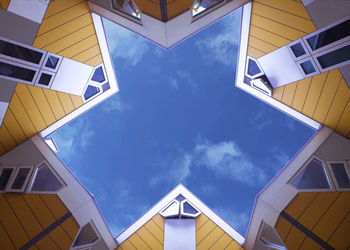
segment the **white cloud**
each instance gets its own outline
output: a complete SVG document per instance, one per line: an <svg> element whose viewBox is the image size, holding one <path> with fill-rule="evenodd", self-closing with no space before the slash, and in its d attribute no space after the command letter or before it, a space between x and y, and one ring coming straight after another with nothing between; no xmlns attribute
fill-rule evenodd
<svg viewBox="0 0 350 250"><path fill-rule="evenodd" d="M101 106L103 111L108 113L117 111L118 112L122 112L126 110L130 109L130 106L123 101L120 96L120 94L116 94L104 102Z"/></svg>
<svg viewBox="0 0 350 250"><path fill-rule="evenodd" d="M233 207L218 207L213 209L217 214L239 232L244 236L246 234L248 223L249 225L249 217L250 219L248 212L241 212L243 213L236 212L231 208Z"/></svg>
<svg viewBox="0 0 350 250"><path fill-rule="evenodd" d="M108 32L109 36L108 37L108 44L112 54L114 58L126 60L124 61L132 66L133 66L139 63L142 59L145 54L150 48L147 41L143 38L120 26L111 22L112 21L104 20L104 25L107 30L113 30L113 32ZM114 65L117 67L119 65Z"/></svg>

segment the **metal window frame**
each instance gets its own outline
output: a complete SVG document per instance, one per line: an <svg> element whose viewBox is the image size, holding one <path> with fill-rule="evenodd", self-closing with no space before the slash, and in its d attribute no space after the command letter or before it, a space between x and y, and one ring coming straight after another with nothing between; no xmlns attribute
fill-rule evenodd
<svg viewBox="0 0 350 250"><path fill-rule="evenodd" d="M89 222L80 227L78 232L76 234L73 240L70 248L69 248L70 250L87 249L91 249L92 246L96 243L102 238L100 234L97 229L92 220L89 221ZM97 240L92 243L89 243L87 244L74 247L73 248L74 243L79 235L79 234L84 226L88 225L86 224L90 224L92 228L97 236L98 237Z"/></svg>
<svg viewBox="0 0 350 250"><path fill-rule="evenodd" d="M186 199L185 199L180 202L180 216L184 215L185 216L189 217L194 218L198 217L201 213L199 209L188 200ZM184 204L185 202L189 203L193 208L197 210L197 213L195 214L185 213L184 210Z"/></svg>
<svg viewBox="0 0 350 250"><path fill-rule="evenodd" d="M32 81L28 81L12 77L1 75L0 74L0 78L6 79L9 80L14 81L31 85L35 85L34 84L38 76L39 72L39 68L36 68L23 64L13 61L9 61L2 58L0 58L0 62L6 63L9 64L20 67L35 71L35 73Z"/></svg>
<svg viewBox="0 0 350 250"><path fill-rule="evenodd" d="M40 70L38 74L37 78L34 84L34 86L37 86L38 87L50 89L56 75L54 72L52 72L45 70ZM42 74L43 73L44 73L52 76L48 85L47 86L39 83L40 78Z"/></svg>
<svg viewBox="0 0 350 250"><path fill-rule="evenodd" d="M332 192L336 191L336 189L330 174L330 172L327 166L326 161L320 158L315 155L312 155L295 173L291 179L286 183L290 185L290 186L294 188L300 192ZM327 179L329 186L329 188L327 189L322 189L318 188L312 189L300 189L294 186L293 183L295 180L301 173L309 164L313 159L315 159L321 162Z"/></svg>
<svg viewBox="0 0 350 250"><path fill-rule="evenodd" d="M24 47L31 50L42 53L43 54L41 59L39 63L37 64L23 60L13 57L8 56L1 54L0 53L0 58L3 58L8 60L17 62L21 64L24 64L29 66L41 68L42 65L46 57L47 51L30 46L16 41L11 40L2 36L0 36L0 39L13 44Z"/></svg>
<svg viewBox="0 0 350 250"><path fill-rule="evenodd" d="M34 166L33 171L32 173L26 189L26 193L37 194L56 194L62 189L68 185L63 181L63 180L57 173L54 169L55 168L51 167L49 163L45 160ZM32 187L37 174L38 167L42 165L45 164L47 168L48 167L51 172L62 185L63 186L56 191L32 191L31 189Z"/></svg>
<svg viewBox="0 0 350 250"><path fill-rule="evenodd" d="M7 193L24 193L27 187L27 185L32 174L33 170L33 166L17 166L13 168L15 168L15 171L13 171L9 180L6 186L5 191ZM24 168L28 168L30 169L28 174L23 184L21 189L12 189L11 187L17 176L21 168L22 169L26 169Z"/></svg>
<svg viewBox="0 0 350 250"><path fill-rule="evenodd" d="M265 74L262 68L256 59L252 57L248 56L246 57L245 68L245 75L250 78L255 79L253 78L257 78L263 75L265 75ZM257 65L261 72L257 74L253 75L251 75L248 73L249 61L249 60L253 60Z"/></svg>
<svg viewBox="0 0 350 250"><path fill-rule="evenodd" d="M167 218L172 217L178 215L179 215L181 208L180 209L181 205L181 204L178 200L174 199L168 203L164 208L160 210L159 214L164 218ZM165 211L169 208L172 203L174 203L175 202L179 208L179 210L177 214L175 215L165 215Z"/></svg>
<svg viewBox="0 0 350 250"><path fill-rule="evenodd" d="M42 69L49 71L54 72L56 73L58 70L63 59L63 57L53 53L49 52L47 52L45 59L42 65ZM50 55L51 56L58 58L59 60L57 64L55 69L50 68L45 66Z"/></svg>
<svg viewBox="0 0 350 250"><path fill-rule="evenodd" d="M347 173L349 178L350 178L350 167L347 161L327 161L327 167L329 168L330 176L331 177L335 187L337 191L350 191L350 188L343 188L339 187L339 185L332 168L331 165L332 164L343 164L346 172Z"/></svg>
<svg viewBox="0 0 350 250"><path fill-rule="evenodd" d="M297 66L300 71L305 79L306 78L307 78L321 73L319 68L318 66L312 57L307 57L301 60L297 61L296 62ZM301 65L303 63L308 61L310 61L315 69L315 72L307 74L304 71Z"/></svg>
<svg viewBox="0 0 350 250"><path fill-rule="evenodd" d="M297 61L301 60L310 56L310 52L308 47L306 46L304 41L302 40L304 39L299 39L287 45L291 54L295 61ZM297 44L300 43L306 53L304 55L297 57L295 55L291 47Z"/></svg>

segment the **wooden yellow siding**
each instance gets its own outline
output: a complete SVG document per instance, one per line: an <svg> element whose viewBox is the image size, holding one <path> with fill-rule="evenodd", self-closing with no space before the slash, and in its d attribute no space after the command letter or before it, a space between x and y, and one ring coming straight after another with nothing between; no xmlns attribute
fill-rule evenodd
<svg viewBox="0 0 350 250"><path fill-rule="evenodd" d="M163 249L164 237L164 218L157 214L134 233L120 245L117 249Z"/></svg>
<svg viewBox="0 0 350 250"><path fill-rule="evenodd" d="M141 12L159 20L161 20L160 1L152 0L135 0L135 2L140 10Z"/></svg>
<svg viewBox="0 0 350 250"><path fill-rule="evenodd" d="M252 57L257 58L271 52L316 30L316 28L308 14L303 4L300 2L292 0L277 1L271 0L254 0L252 4L252 9L250 27L248 42L248 49L247 54Z"/></svg>
<svg viewBox="0 0 350 250"><path fill-rule="evenodd" d="M320 193L299 193L289 204L284 211L313 233L332 247L336 249L346 249L350 244L348 233L350 229L350 205L349 201L350 197L350 192L322 192ZM288 249L312 249L321 248L318 244L299 230L287 220L280 216L276 223L275 228L286 245Z"/></svg>
<svg viewBox="0 0 350 250"><path fill-rule="evenodd" d="M189 10L190 10L191 7L194 1L192 0L167 0L167 10L168 20L169 20Z"/></svg>
<svg viewBox="0 0 350 250"><path fill-rule="evenodd" d="M32 194L0 194L0 249L17 249L23 246L44 230L55 221L68 212L68 211L57 195L53 194L48 195ZM76 221L72 216L50 233L37 242L29 249L68 249L72 243L75 236L79 229L79 227Z"/></svg>
<svg viewBox="0 0 350 250"><path fill-rule="evenodd" d="M323 73L286 85L273 89L273 98L296 110L322 124L332 129L350 139L350 91L338 68L330 71Z"/></svg>
<svg viewBox="0 0 350 250"><path fill-rule="evenodd" d="M0 8L6 10L7 10L8 6L10 2L10 0L0 0Z"/></svg>

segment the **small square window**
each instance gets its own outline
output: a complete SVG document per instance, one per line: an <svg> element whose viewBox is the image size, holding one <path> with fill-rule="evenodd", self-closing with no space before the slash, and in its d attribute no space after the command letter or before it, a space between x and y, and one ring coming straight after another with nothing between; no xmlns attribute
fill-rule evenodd
<svg viewBox="0 0 350 250"><path fill-rule="evenodd" d="M345 165L342 163L331 163L330 165L336 180L339 187L340 188L350 188L350 178L347 172Z"/></svg>
<svg viewBox="0 0 350 250"><path fill-rule="evenodd" d="M297 58L306 54L306 53L301 43L297 43L295 44L290 47L292 51L296 58Z"/></svg>
<svg viewBox="0 0 350 250"><path fill-rule="evenodd" d="M42 73L40 76L38 83L38 84L42 85L49 86L52 76L52 75L46 73Z"/></svg>
<svg viewBox="0 0 350 250"><path fill-rule="evenodd" d="M309 60L307 61L306 61L300 64L301 67L305 74L306 75L316 72L316 70L311 61Z"/></svg>
<svg viewBox="0 0 350 250"><path fill-rule="evenodd" d="M52 69L56 69L57 66L59 61L59 58L58 58L54 56L50 55L49 57L48 55L48 58L46 62L45 67Z"/></svg>
<svg viewBox="0 0 350 250"><path fill-rule="evenodd" d="M6 187L9 180L14 169L12 168L3 168L3 169L0 176L0 189L1 191L5 190Z"/></svg>
<svg viewBox="0 0 350 250"><path fill-rule="evenodd" d="M29 168L20 168L11 186L11 190L22 190L25 183L25 181L26 181L31 169Z"/></svg>

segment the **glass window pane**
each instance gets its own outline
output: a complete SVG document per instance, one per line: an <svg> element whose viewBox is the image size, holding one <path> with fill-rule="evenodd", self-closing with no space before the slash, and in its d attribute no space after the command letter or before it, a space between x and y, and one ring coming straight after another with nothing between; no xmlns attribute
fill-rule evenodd
<svg viewBox="0 0 350 250"><path fill-rule="evenodd" d="M324 55L317 57L317 59L319 62L322 68L326 68L332 66L346 61L350 59L350 45L348 45L344 47L333 51Z"/></svg>
<svg viewBox="0 0 350 250"><path fill-rule="evenodd" d="M224 0L196 0L193 5L192 10L192 16L195 16L210 8L223 1Z"/></svg>
<svg viewBox="0 0 350 250"><path fill-rule="evenodd" d="M293 45L292 44L291 49L296 58L306 54L306 53L302 45L300 44L302 43L298 43Z"/></svg>
<svg viewBox="0 0 350 250"><path fill-rule="evenodd" d="M102 85L102 90L103 92L111 88L110 87L110 86L108 82Z"/></svg>
<svg viewBox="0 0 350 250"><path fill-rule="evenodd" d="M306 75L312 73L314 73L316 71L312 63L310 62L312 61L306 61L300 64L303 70Z"/></svg>
<svg viewBox="0 0 350 250"><path fill-rule="evenodd" d="M177 200L180 202L186 198L182 195L180 194L176 197L176 201Z"/></svg>
<svg viewBox="0 0 350 250"><path fill-rule="evenodd" d="M30 171L30 168L20 168L14 181L12 184L11 189L18 189L18 190L22 189L22 188L27 177Z"/></svg>
<svg viewBox="0 0 350 250"><path fill-rule="evenodd" d="M89 85L86 90L84 94L84 96L85 100L86 100L92 97L101 91L100 90L98 87L97 87L90 85Z"/></svg>
<svg viewBox="0 0 350 250"><path fill-rule="evenodd" d="M49 56L45 65L47 67L53 69L55 69L58 63L59 59L59 58L53 56Z"/></svg>
<svg viewBox="0 0 350 250"><path fill-rule="evenodd" d="M101 66L97 68L94 73L91 79L92 80L96 82L97 82L101 83L105 81L105 79L103 71L102 66Z"/></svg>
<svg viewBox="0 0 350 250"><path fill-rule="evenodd" d="M0 53L4 55L20 59L29 62L37 64L39 64L41 59L44 53L33 50L17 45L4 41L0 39Z"/></svg>
<svg viewBox="0 0 350 250"><path fill-rule="evenodd" d="M257 74L261 73L261 71L258 66L256 62L254 60L250 59L249 58L248 67L248 74L251 76L253 76Z"/></svg>
<svg viewBox="0 0 350 250"><path fill-rule="evenodd" d="M141 13L134 1L124 0L112 0L113 8L123 12L134 18L138 19L138 21L141 17Z"/></svg>
<svg viewBox="0 0 350 250"><path fill-rule="evenodd" d="M313 159L294 181L293 184L296 187L300 189L328 189L330 188L326 174L324 168L322 164L319 160L315 159Z"/></svg>
<svg viewBox="0 0 350 250"><path fill-rule="evenodd" d="M332 163L331 166L333 172L339 187L342 188L350 188L350 178L345 168L345 165L342 163Z"/></svg>
<svg viewBox="0 0 350 250"><path fill-rule="evenodd" d="M74 243L73 246L74 247L80 246L93 243L98 240L98 237L90 224L91 223L89 223L82 227L82 228L79 233L79 234Z"/></svg>
<svg viewBox="0 0 350 250"><path fill-rule="evenodd" d="M275 230L275 229L265 223L264 223L262 232L260 238L260 239L265 245L269 246L273 246L277 248L278 249L285 249L285 247L283 245L283 243L280 238L278 234Z"/></svg>
<svg viewBox="0 0 350 250"><path fill-rule="evenodd" d="M57 191L64 186L61 183L51 171L47 166L46 164L43 164L37 168L36 171L34 179L33 177L33 182L31 187L30 190L33 191L53 191L51 192Z"/></svg>
<svg viewBox="0 0 350 250"><path fill-rule="evenodd" d="M186 213L195 215L194 214L198 213L198 211L187 202L184 202L183 205L183 211Z"/></svg>
<svg viewBox="0 0 350 250"><path fill-rule="evenodd" d="M2 62L0 62L0 75L1 75L17 79L19 80L32 81L34 77L36 72L33 70L28 69L17 66Z"/></svg>
<svg viewBox="0 0 350 250"><path fill-rule="evenodd" d="M5 188L11 175L13 171L13 169L11 168L4 168L1 174L0 179L0 190L5 190Z"/></svg>
<svg viewBox="0 0 350 250"><path fill-rule="evenodd" d="M52 75L44 73L43 72L40 76L40 78L38 82L39 84L43 85L48 86L52 77Z"/></svg>
<svg viewBox="0 0 350 250"><path fill-rule="evenodd" d="M342 23L339 24L331 28L309 38L307 40L312 50L315 50L334 42L346 37L350 35L350 18Z"/></svg>

